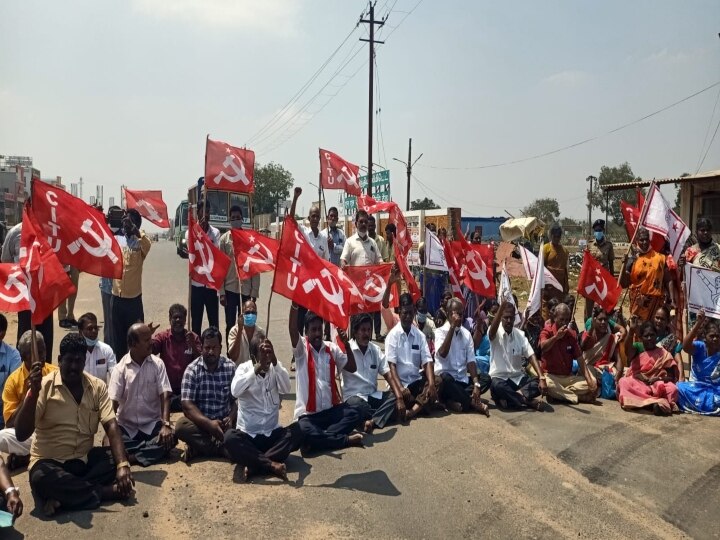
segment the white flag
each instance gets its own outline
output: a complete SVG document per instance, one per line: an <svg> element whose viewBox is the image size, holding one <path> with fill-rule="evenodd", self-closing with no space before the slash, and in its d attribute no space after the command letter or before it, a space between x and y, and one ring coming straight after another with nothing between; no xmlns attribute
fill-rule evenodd
<svg viewBox="0 0 720 540"><path fill-rule="evenodd" d="M426 228L425 233L425 268L447 272L448 270L443 246L439 238L430 229Z"/></svg>
<svg viewBox="0 0 720 540"><path fill-rule="evenodd" d="M720 318L720 273L712 270L693 265L689 263L685 265L685 280L687 289L688 305L688 311L696 313L704 309L707 315L714 318Z"/></svg>
<svg viewBox="0 0 720 540"><path fill-rule="evenodd" d="M520 252L521 258L526 275L530 280L534 280L535 276L535 270L538 266L537 262L538 258L530 251L520 245ZM544 275L544 284L551 285L559 291L563 292L563 287L555 277L548 269L545 268L543 263ZM541 244L540 253L544 256L542 252L544 244Z"/></svg>
<svg viewBox="0 0 720 540"><path fill-rule="evenodd" d="M540 244L539 257L536 258L536 265L529 294L528 303L526 309L525 317L530 318L541 309L542 301L542 291L544 287L544 276L545 278L543 243Z"/></svg>
<svg viewBox="0 0 720 540"><path fill-rule="evenodd" d="M518 307L512 294L511 282L506 270L505 262L503 260L503 264L500 279L500 286L498 290L498 303L501 304L505 300L515 307L515 321L514 326L519 327L522 323L522 318L518 310ZM498 312L497 316L501 316L502 314Z"/></svg>
<svg viewBox="0 0 720 540"><path fill-rule="evenodd" d="M686 242L690 235L690 230L661 193L657 184L653 184L650 189L647 195L644 209L644 213L640 225L667 238L670 244L670 251L676 262L682 254Z"/></svg>

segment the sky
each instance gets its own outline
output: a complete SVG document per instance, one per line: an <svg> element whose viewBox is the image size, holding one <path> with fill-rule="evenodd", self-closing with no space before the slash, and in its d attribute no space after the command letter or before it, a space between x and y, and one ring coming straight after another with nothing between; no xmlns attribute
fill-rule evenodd
<svg viewBox="0 0 720 540"><path fill-rule="evenodd" d="M460 206L468 216L520 215L518 210L540 196L557 198L563 217L586 218L587 176L599 174L600 167L629 162L636 176L662 178L695 172L706 152L700 171L720 169L720 133L707 148L720 120L719 85L670 109L613 134L607 132L663 108L720 81L720 1L571 1L378 0L375 14L388 20L378 32L377 63L374 162L390 169L392 197L405 208L406 167L392 158L407 159L409 137L413 139L413 157L423 154L414 169L410 198L430 197L443 206ZM85 199L103 184L105 197L119 198L121 184L131 189L161 189L171 214L203 171L205 136L255 150L257 163L279 162L305 191L299 207L308 208L319 172L318 147L330 149L353 163L367 164L368 71L367 26L355 25L368 4L362 0L63 0L4 1L0 9L0 155L29 155L45 177L61 176L66 186L82 177ZM588 143L541 158L494 167L561 148L599 135ZM336 193L326 192L328 206L337 201Z"/></svg>

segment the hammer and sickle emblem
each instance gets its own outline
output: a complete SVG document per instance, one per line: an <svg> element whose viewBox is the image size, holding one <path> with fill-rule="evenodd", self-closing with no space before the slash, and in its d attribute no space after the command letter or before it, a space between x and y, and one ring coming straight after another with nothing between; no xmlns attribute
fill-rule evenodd
<svg viewBox="0 0 720 540"><path fill-rule="evenodd" d="M152 221L161 221L162 219L157 211L152 204L142 198L141 200L137 201L136 205L139 207L143 207L147 210L148 218Z"/></svg>
<svg viewBox="0 0 720 540"><path fill-rule="evenodd" d="M78 253L81 247L91 255L99 258L108 257L112 263L116 263L118 259L117 255L112 250L112 239L102 227L99 226L102 236L97 233L93 227L93 223L98 223L94 218L88 218L81 224L81 231L88 234L97 242L97 246L92 246L85 241L82 237L73 242L68 245L68 249L73 256Z"/></svg>
<svg viewBox="0 0 720 540"><path fill-rule="evenodd" d="M271 252L268 247L261 243L256 243L248 250L246 259L243 265L243 271L248 272L251 264L254 263L275 265L274 260ZM261 257L253 257L257 252ZM264 250L264 254L260 252Z"/></svg>
<svg viewBox="0 0 720 540"><path fill-rule="evenodd" d="M27 284L25 283L23 279L18 279L19 276L24 276L24 273L18 268L9 274L4 289L10 291L14 289L17 290L17 294L13 296L6 295L4 292L0 291L0 298L10 303L18 303L24 299L28 299L34 304L29 296ZM34 309L34 305L31 304L31 309Z"/></svg>
<svg viewBox="0 0 720 540"><path fill-rule="evenodd" d="M364 292L373 291L376 293L369 295L363 292L363 298L368 302L373 303L377 303L381 301L387 287L387 284L381 275L373 274L368 276L364 285Z"/></svg>
<svg viewBox="0 0 720 540"><path fill-rule="evenodd" d="M199 253L203 263L199 266L194 266L198 274L206 276L209 282L215 282L211 272L214 267L214 257L211 249L209 249L207 245L199 240L195 240L194 246L196 253L188 256L193 264L197 257L197 253ZM207 258L206 256L205 249L207 249Z"/></svg>
<svg viewBox="0 0 720 540"><path fill-rule="evenodd" d="M596 282L589 285L585 287L586 293L589 294L594 290L596 291L600 298L604 300L607 294L607 285L604 279L601 278L599 274L598 274L595 279ZM598 283L602 283L602 290L598 287Z"/></svg>
<svg viewBox="0 0 720 540"><path fill-rule="evenodd" d="M230 153L225 158L223 165L224 168L231 168L234 173L232 176L228 175L223 169L213 180L216 184L220 184L223 179L233 183L240 181L246 186L250 185L250 181L247 177L244 162L238 158L239 166L236 162L236 156Z"/></svg>
<svg viewBox="0 0 720 540"><path fill-rule="evenodd" d="M341 315L345 316L344 309L344 299L341 288L332 274L327 268L323 268L320 273L320 279L316 278L312 278L304 282L303 287L305 293L309 293L317 288L325 299L332 304L337 305L340 311ZM330 292L325 288L322 277L326 279L330 288Z"/></svg>
<svg viewBox="0 0 720 540"><path fill-rule="evenodd" d="M471 249L466 255L467 271L472 279L482 281L484 288L490 288L490 283L487 274L487 267L483 259L478 254L476 251Z"/></svg>

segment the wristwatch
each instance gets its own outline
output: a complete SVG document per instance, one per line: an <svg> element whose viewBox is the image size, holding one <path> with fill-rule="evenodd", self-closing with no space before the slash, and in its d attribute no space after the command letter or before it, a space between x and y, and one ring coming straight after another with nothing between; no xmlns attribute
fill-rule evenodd
<svg viewBox="0 0 720 540"><path fill-rule="evenodd" d="M14 486L9 486L4 492L5 496L7 497L10 493L14 492L18 494L19 495L20 490L18 487Z"/></svg>
<svg viewBox="0 0 720 540"><path fill-rule="evenodd" d="M479 389L483 388L482 387L481 383L476 381L475 383L474 381L474 386Z"/></svg>
<svg viewBox="0 0 720 540"><path fill-rule="evenodd" d="M118 463L116 467L117 470L126 467L130 468L130 463L127 461L123 461L119 463Z"/></svg>

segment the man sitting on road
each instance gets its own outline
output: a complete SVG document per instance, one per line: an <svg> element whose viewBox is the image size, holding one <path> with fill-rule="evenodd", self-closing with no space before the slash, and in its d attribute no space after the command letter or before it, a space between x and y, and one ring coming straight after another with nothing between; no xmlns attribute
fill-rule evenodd
<svg viewBox="0 0 720 540"><path fill-rule="evenodd" d="M442 382L441 387L440 398L451 411L458 412L467 412L472 409L489 417L489 410L487 404L483 403L480 396L490 388L490 378L485 375L478 375L474 352L475 348L473 337L467 329L463 327L463 318L464 306L458 298L453 298L447 303L448 319L444 325L435 331L435 374ZM472 381L468 376L469 371Z"/></svg>
<svg viewBox="0 0 720 540"><path fill-rule="evenodd" d="M79 332L85 340L87 347L85 371L89 374L99 378L107 383L109 379L108 375L111 373L116 364L116 357L111 347L98 339L99 329L97 318L95 314L91 313L85 313L77 321Z"/></svg>
<svg viewBox="0 0 720 540"><path fill-rule="evenodd" d="M424 335L413 323L415 316L415 306L410 294L404 292L399 299L399 316L400 322L389 331L385 342L387 359L393 377L397 378L402 387L403 398L407 409L406 418L411 419L437 401L438 391L436 387L433 366L433 361Z"/></svg>
<svg viewBox="0 0 720 540"><path fill-rule="evenodd" d="M160 358L165 366L172 393L170 406L172 412L181 412L182 408L180 403L181 385L186 367L201 354L201 347L199 337L186 328L187 314L186 308L179 304L172 304L169 309L170 328L152 337L152 353Z"/></svg>
<svg viewBox="0 0 720 540"><path fill-rule="evenodd" d="M249 345L255 333L264 333L262 329L257 326L257 307L255 301L249 300L244 303L242 317L231 329L229 333L228 350L227 356L238 365L250 360L250 352Z"/></svg>
<svg viewBox="0 0 720 540"><path fill-rule="evenodd" d="M342 375L342 392L346 403L357 410L366 433L371 433L375 427L382 429L397 411L396 416L401 422L405 420L406 410L402 393L402 387L397 379L393 377L384 354L377 345L371 342L373 323L372 317L367 312L351 317L351 330L354 336L350 343L357 370L353 373L343 370ZM382 375L392 389L384 392L378 390L378 375Z"/></svg>
<svg viewBox="0 0 720 540"><path fill-rule="evenodd" d="M232 397L230 386L235 372L235 364L226 357L221 355L222 345L221 332L215 327L210 327L202 333L202 355L190 364L185 371L182 382L181 399L184 416L176 422L176 434L178 439L186 443L187 447L183 460L188 464L195 456L220 457L227 455L224 448L224 434L235 422L237 405Z"/></svg>
<svg viewBox="0 0 720 540"><path fill-rule="evenodd" d="M152 355L152 329L144 324L138 323L130 327L127 338L129 351L121 360L112 373L108 391L123 437L123 441L131 463L147 466L160 461L176 444L170 421L170 401L171 389L164 365L160 359Z"/></svg>
<svg viewBox="0 0 720 540"><path fill-rule="evenodd" d="M542 353L542 367L547 379L547 394L552 398L575 404L579 402L595 402L596 383L582 359L582 352L578 343L577 334L568 325L571 318L571 310L566 304L560 303L554 308L554 323L545 325L541 332L539 342ZM581 372L584 376L572 374L573 358L579 362Z"/></svg>
<svg viewBox="0 0 720 540"><path fill-rule="evenodd" d="M239 364L235 372L231 385L231 393L237 400L237 408L238 412L236 429L230 429L225 434L225 447L232 461L239 463L243 468L243 476L245 480L254 475L272 475L287 480L287 471L284 463L291 452L299 449L302 441L302 431L296 421L287 427L280 427L279 414L281 395L291 392L291 385L289 373L277 359L272 343L259 331L250 341L250 354L253 360Z"/></svg>
<svg viewBox="0 0 720 540"><path fill-rule="evenodd" d="M60 344L59 368L43 378L41 363L35 363L29 376L30 388L17 413L15 424L18 441L26 441L34 432L29 469L29 479L33 494L41 500L46 514L50 515L59 510L76 510L97 508L103 501L125 499L133 494L133 480L122 438L104 382L85 373L86 342L77 332L65 336ZM101 422L109 440L110 447L93 447L94 437Z"/></svg>
<svg viewBox="0 0 720 540"><path fill-rule="evenodd" d="M339 370L345 370L352 373L356 371L356 364L347 336L343 330L338 330L338 335L345 346L347 354L343 353L335 343L323 341L323 319L311 311L307 311L304 322L305 337L301 337L297 329L298 306L293 302L290 309L289 324L290 339L296 366L296 401L294 417L298 422L303 433L305 444L313 450L333 450L353 446L363 446L362 434L349 435L360 421L357 410L342 402L336 379Z"/></svg>
<svg viewBox="0 0 720 540"><path fill-rule="evenodd" d="M18 347L22 362L21 366L8 377L3 390L3 415L6 427L0 431L0 451L8 453L8 467L12 470L26 466L30 460L30 452L32 440L19 441L16 436L15 426L17 414L20 406L26 398L29 382L28 378L32 367L32 331L28 330L19 338ZM41 333L36 332L36 340L38 352L38 357L42 363L40 375L44 376L57 370L57 368L51 364L44 362L46 355L45 341Z"/></svg>
<svg viewBox="0 0 720 540"><path fill-rule="evenodd" d="M533 350L525 334L514 326L516 306L504 299L497 313L494 317L487 334L490 344L490 358L491 396L498 407L505 409L521 409L527 407L540 411L544 410L545 403L538 399L547 389L545 374L543 375ZM524 359L528 359L530 364L539 375L539 379L529 377L524 367Z"/></svg>

